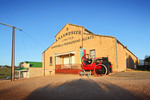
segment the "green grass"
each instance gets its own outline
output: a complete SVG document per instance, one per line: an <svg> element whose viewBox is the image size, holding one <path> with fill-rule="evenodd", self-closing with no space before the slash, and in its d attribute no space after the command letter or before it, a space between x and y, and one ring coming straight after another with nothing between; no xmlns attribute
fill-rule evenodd
<svg viewBox="0 0 150 100"><path fill-rule="evenodd" d="M11 76L11 68L0 68L0 79L3 79L9 76Z"/></svg>
<svg viewBox="0 0 150 100"><path fill-rule="evenodd" d="M9 76L11 76L11 67L9 68L0 68L0 79L5 79ZM17 75L17 72L15 72L15 75ZM15 70L17 69L16 67Z"/></svg>

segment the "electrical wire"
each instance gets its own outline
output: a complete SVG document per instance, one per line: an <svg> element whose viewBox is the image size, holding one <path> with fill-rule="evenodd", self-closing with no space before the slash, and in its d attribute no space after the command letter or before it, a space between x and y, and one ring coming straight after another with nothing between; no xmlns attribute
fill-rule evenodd
<svg viewBox="0 0 150 100"><path fill-rule="evenodd" d="M26 46L24 39L24 35L23 37L24 34L21 34L22 38L23 46L24 49L23 49L27 57L28 57Z"/></svg>
<svg viewBox="0 0 150 100"><path fill-rule="evenodd" d="M23 34L24 32L26 36L27 36L33 41L39 45L44 48L46 48L46 47L35 39L31 37L28 33L22 30Z"/></svg>

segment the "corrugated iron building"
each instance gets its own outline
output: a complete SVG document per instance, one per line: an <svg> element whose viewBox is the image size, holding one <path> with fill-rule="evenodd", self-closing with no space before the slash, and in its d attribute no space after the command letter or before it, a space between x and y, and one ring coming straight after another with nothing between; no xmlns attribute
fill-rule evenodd
<svg viewBox="0 0 150 100"><path fill-rule="evenodd" d="M110 62L112 63L112 71L125 71L127 67L128 68L136 68L136 67L138 64L138 58L121 43L114 37L112 36L98 35L91 32L85 28L85 27L68 23L58 32L55 37L55 42L43 52L43 59L42 75L53 75L58 72L62 72L60 71L64 69L76 70L81 69L81 60L80 53L81 49L85 49L87 54L91 54L94 57L108 57Z"/></svg>

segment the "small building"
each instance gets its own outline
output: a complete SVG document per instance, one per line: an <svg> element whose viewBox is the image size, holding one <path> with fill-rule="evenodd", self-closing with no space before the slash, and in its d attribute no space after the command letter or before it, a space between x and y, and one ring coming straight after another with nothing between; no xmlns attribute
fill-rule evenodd
<svg viewBox="0 0 150 100"><path fill-rule="evenodd" d="M142 66L144 65L144 60L139 60L139 65Z"/></svg>
<svg viewBox="0 0 150 100"><path fill-rule="evenodd" d="M42 71L42 75L53 75L56 73L65 72L67 73L69 69L70 71L70 72L74 73L74 71L81 69L81 63L82 51L86 49L86 53L91 55L93 58L96 57L108 57L112 65L112 71L125 71L127 67L128 68L136 68L136 67L138 64L138 58L125 46L117 39L113 36L100 35L92 33L92 32L85 28L85 27L68 23L56 34L55 38L55 42L43 52L43 61L42 59L43 64Z"/></svg>
<svg viewBox="0 0 150 100"><path fill-rule="evenodd" d="M14 71L18 72L18 77L21 78L26 78L40 76L42 75L42 62L37 62L25 61L25 63L24 61L22 65L21 63L21 68L20 68Z"/></svg>

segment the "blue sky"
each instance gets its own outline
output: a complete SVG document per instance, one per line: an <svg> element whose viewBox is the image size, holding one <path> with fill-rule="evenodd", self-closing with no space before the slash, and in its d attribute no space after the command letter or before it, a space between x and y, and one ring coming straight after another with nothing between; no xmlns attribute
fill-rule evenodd
<svg viewBox="0 0 150 100"><path fill-rule="evenodd" d="M132 52L140 59L144 59L145 55L150 55L149 39L150 37L150 0L0 0L0 23L10 24L20 28L25 32L22 32L16 29L16 39L15 48L16 46L15 55L15 65L19 65L19 62L26 61L42 61L42 52L51 45L54 41L55 36L61 29L66 23L70 23L84 26L86 28L96 34L107 35L114 36ZM11 65L11 56L12 34L12 29L6 26L0 25L0 65ZM25 33L29 34L32 38L25 34Z"/></svg>

